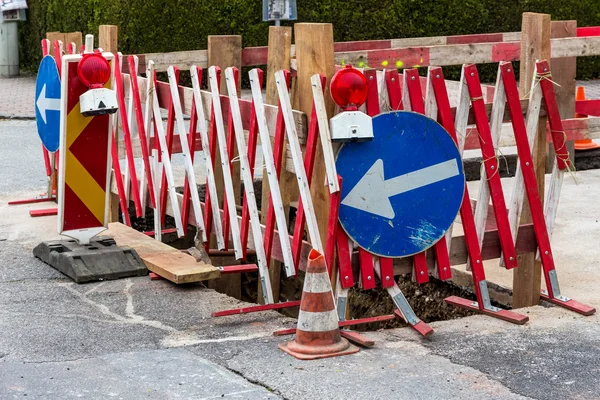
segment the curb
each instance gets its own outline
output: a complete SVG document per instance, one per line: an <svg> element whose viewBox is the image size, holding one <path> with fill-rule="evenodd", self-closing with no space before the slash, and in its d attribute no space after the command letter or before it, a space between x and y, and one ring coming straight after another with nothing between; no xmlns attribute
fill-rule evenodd
<svg viewBox="0 0 600 400"><path fill-rule="evenodd" d="M5 120L35 120L35 116L29 115L9 114L4 114L0 113L0 119Z"/></svg>

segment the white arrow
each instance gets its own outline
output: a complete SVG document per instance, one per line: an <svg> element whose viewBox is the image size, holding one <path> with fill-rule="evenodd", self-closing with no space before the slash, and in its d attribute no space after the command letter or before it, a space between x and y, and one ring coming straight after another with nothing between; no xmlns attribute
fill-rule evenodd
<svg viewBox="0 0 600 400"><path fill-rule="evenodd" d="M55 111L60 111L60 98L54 98L46 97L46 84L44 84L41 91L39 96L36 102L36 105L43 120L45 124L47 123L46 118L46 113L48 110Z"/></svg>
<svg viewBox="0 0 600 400"><path fill-rule="evenodd" d="M383 160L378 159L343 200L341 204L389 219L395 218L395 212L390 201L390 197L412 190L447 179L459 175L459 169L455 159L446 161L421 169L386 180L384 176Z"/></svg>

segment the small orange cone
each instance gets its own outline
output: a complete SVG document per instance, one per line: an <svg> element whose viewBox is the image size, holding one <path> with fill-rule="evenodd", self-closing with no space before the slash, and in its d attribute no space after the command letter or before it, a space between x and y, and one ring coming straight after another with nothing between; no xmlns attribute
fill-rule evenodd
<svg viewBox="0 0 600 400"><path fill-rule="evenodd" d="M313 249L309 254L298 320L295 340L279 344L279 348L285 352L301 360L309 360L336 356L354 353L360 351L357 347L350 344L346 339L341 337L338 325L339 320L336 312L330 280L323 255Z"/></svg>
<svg viewBox="0 0 600 400"><path fill-rule="evenodd" d="M574 143L574 150L589 150L593 149L600 148L600 145L597 144L590 139L585 139L581 140L576 140ZM577 86L576 97L576 101L582 100L586 99L585 95L585 91L583 86ZM575 113L575 118L587 118L588 116L584 114Z"/></svg>

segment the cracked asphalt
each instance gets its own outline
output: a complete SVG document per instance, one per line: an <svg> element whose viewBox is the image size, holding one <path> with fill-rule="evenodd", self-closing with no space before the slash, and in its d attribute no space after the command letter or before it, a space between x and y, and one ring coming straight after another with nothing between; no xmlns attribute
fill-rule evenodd
<svg viewBox="0 0 600 400"><path fill-rule="evenodd" d="M142 277L77 285L32 256L31 249L41 241L56 239L56 220L52 217L30 219L28 209L54 206L50 204L7 206L9 200L34 196L44 190L45 180L34 123L30 121L0 121L0 137L6 139L0 150L0 399L40 398L45 399L204 399L219 398L242 399L554 399L600 399L600 333L598 316L583 317L555 307L534 307L520 311L529 315L531 321L523 327L482 316L432 323L435 333L430 339L423 339L407 328L367 333L377 344L373 349L363 349L356 355L305 362L297 360L278 350L277 344L290 338L272 337L273 330L294 327L295 320L270 312L219 318L209 317L213 311L239 306L240 302L198 284L179 286ZM582 302L597 298L597 291L589 290L589 296L578 298ZM597 263L589 262L586 268L599 270ZM599 277L590 274L588 285ZM581 175L591 179L599 175Z"/></svg>

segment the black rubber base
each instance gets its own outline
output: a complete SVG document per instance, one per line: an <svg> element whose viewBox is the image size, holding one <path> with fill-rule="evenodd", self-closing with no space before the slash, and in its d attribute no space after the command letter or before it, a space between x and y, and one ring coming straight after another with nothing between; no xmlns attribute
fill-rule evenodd
<svg viewBox="0 0 600 400"><path fill-rule="evenodd" d="M93 238L89 245L80 245L74 240L63 240L44 242L35 247L33 252L35 256L78 283L83 283L102 280L112 280L126 277L147 275L148 271L143 262L134 250L128 247L119 247L112 238L104 237Z"/></svg>

